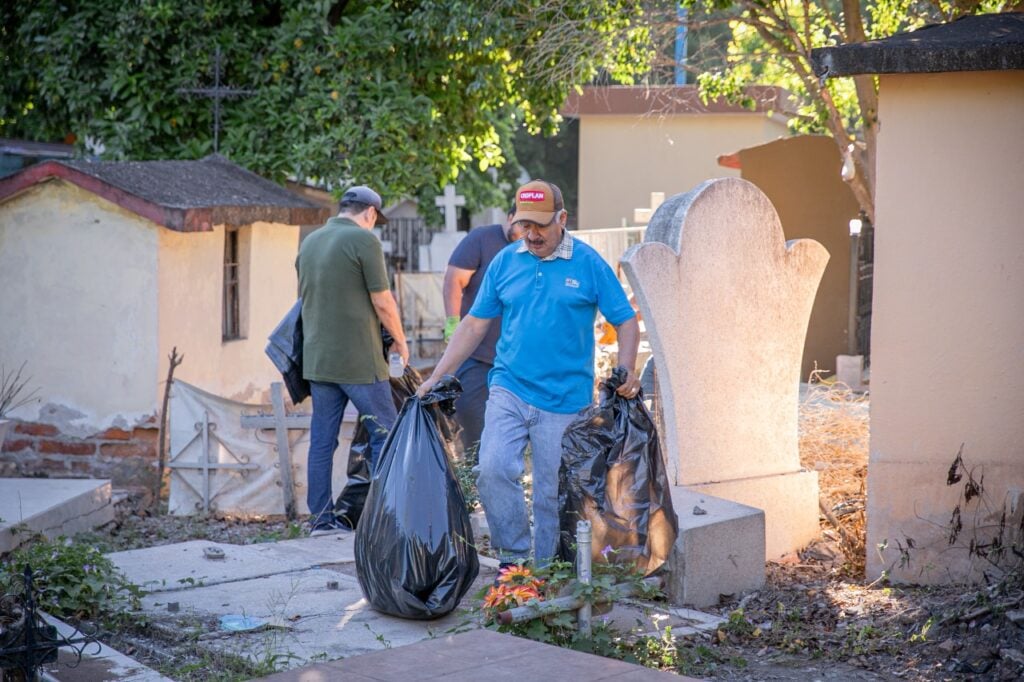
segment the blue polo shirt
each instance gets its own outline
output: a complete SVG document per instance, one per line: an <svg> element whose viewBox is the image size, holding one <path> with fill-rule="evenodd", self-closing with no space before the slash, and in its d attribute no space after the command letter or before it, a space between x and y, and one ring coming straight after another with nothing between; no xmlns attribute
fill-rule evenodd
<svg viewBox="0 0 1024 682"><path fill-rule="evenodd" d="M613 271L592 247L573 238L566 232L558 251L543 261L525 249L525 244L514 243L500 251L488 268L476 300L468 314L489 320L500 315L502 319L494 366L489 375L489 384L506 388L531 405L546 411L565 414L577 412L592 403L594 376L594 325L598 309L610 323L618 326L636 315Z"/></svg>

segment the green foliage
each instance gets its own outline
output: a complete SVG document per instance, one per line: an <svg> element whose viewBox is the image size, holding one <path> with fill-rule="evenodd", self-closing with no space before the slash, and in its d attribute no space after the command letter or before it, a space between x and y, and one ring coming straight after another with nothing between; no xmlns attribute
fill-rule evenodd
<svg viewBox="0 0 1024 682"><path fill-rule="evenodd" d="M305 531L302 524L291 520L283 530L277 530L261 532L250 540L250 544L270 542L275 542L283 540L290 540L305 537Z"/></svg>
<svg viewBox="0 0 1024 682"><path fill-rule="evenodd" d="M725 633L739 640L746 640L757 636L760 634L758 630L746 617L742 609L736 609L729 613L727 622L721 626L720 630Z"/></svg>
<svg viewBox="0 0 1024 682"><path fill-rule="evenodd" d="M679 668L679 651L676 638L672 633L672 629L669 625L663 629L658 636L642 636L633 644L631 652L638 662L646 667L669 670Z"/></svg>
<svg viewBox="0 0 1024 682"><path fill-rule="evenodd" d="M187 662L172 661L158 666L159 672L181 682L240 682L273 674L286 667L290 659L294 659L294 655L286 655L264 652L254 659L225 652L215 652L196 646L191 652Z"/></svg>
<svg viewBox="0 0 1024 682"><path fill-rule="evenodd" d="M451 458L455 474L462 491L467 511L471 513L477 511L479 504L479 494L476 483L476 475L474 468L477 459L475 448L461 457Z"/></svg>
<svg viewBox="0 0 1024 682"><path fill-rule="evenodd" d="M928 619L917 633L912 633L909 641L912 643L923 643L928 641L928 636L931 630L936 624L934 616L928 618Z"/></svg>
<svg viewBox="0 0 1024 682"><path fill-rule="evenodd" d="M633 566L600 561L593 563L591 584L578 583L574 564L556 560L537 570L524 569L503 585L485 589L484 606L486 616L491 619L498 612L524 602L513 597L516 589L527 589L533 597L524 603L535 605L559 597L573 596L594 603L613 602L618 599L614 586L629 585L650 599L661 596L659 590L643 582L644 575ZM578 631L575 611L560 611L527 621L508 625L490 624L493 629L546 643L613 658L639 660L630 652L633 645L610 624L599 618L592 619L590 636L584 636ZM510 590L513 594L508 598L502 599Z"/></svg>
<svg viewBox="0 0 1024 682"><path fill-rule="evenodd" d="M142 591L118 573L112 562L95 545L59 538L53 541L37 540L16 550L5 560L0 570L0 593L19 593L24 590L22 576L26 566L31 566L39 607L56 616L84 619L105 619L123 615L123 610L138 608Z"/></svg>
<svg viewBox="0 0 1024 682"><path fill-rule="evenodd" d="M80 143L100 141L110 159L197 158L212 151L212 104L206 99L179 94L178 89L212 86L214 51L219 46L225 68L222 83L255 92L224 102L220 152L255 171L280 179L290 175L338 186L357 181L378 187L387 199L433 192L458 177L471 208L494 200L497 191L489 169L501 168L511 158L512 137L519 127L552 135L561 121L558 111L570 89L589 82L602 72L628 83L646 71L651 57L641 5L625 0L581 0L571 3L544 0L377 1L283 0L273 3L215 3L204 0L41 0L6 5L0 30L0 136L50 140L73 136Z"/></svg>

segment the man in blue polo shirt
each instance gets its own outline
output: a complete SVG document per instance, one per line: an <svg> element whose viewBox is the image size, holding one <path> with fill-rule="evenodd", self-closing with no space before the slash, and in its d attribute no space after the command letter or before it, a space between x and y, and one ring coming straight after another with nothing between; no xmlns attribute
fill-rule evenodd
<svg viewBox="0 0 1024 682"><path fill-rule="evenodd" d="M534 558L542 565L556 553L559 527L557 493L563 430L593 401L594 323L598 310L618 330L619 360L629 376L618 392L630 398L636 395L640 386L634 370L640 332L635 314L611 268L592 247L574 239L565 228L567 217L559 187L542 180L534 180L518 189L513 222L523 228L523 239L502 249L489 266L473 307L459 324L435 370L417 391L422 397L441 376L453 373L480 343L494 317L502 316L494 366L489 375L490 389L480 446L478 485L491 533L491 543L503 565L527 561L531 547L530 523L521 481L524 471L524 450L531 445L533 473Z"/></svg>

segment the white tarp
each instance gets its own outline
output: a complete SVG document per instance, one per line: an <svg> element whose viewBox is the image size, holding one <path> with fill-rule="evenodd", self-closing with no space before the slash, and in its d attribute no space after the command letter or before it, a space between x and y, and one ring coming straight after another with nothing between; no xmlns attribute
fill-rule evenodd
<svg viewBox="0 0 1024 682"><path fill-rule="evenodd" d="M205 486L202 461L210 461L209 482L210 511L244 517L284 514L284 499L281 485L275 430L271 427L263 429L241 427L241 415L265 415L272 421L272 405L246 404L224 399L181 381L174 381L171 390L169 421L170 447L168 458L170 481L169 514L188 515L202 512ZM306 466L309 441L307 430L288 429L297 512L308 515ZM350 404L345 416L335 456L332 485L335 497L345 485L348 452L357 414ZM217 468L220 464L237 468ZM208 435L204 449L204 430ZM204 418L209 427L204 429Z"/></svg>

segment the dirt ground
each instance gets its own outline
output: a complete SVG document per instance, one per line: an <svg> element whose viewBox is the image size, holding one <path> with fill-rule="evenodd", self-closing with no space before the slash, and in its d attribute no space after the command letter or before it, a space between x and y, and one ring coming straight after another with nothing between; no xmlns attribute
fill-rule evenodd
<svg viewBox="0 0 1024 682"><path fill-rule="evenodd" d="M713 634L677 638L662 667L697 677L720 680L782 680L805 682L819 680L1024 680L1024 574L1020 567L997 585L924 587L889 585L883 581L867 582L864 578L864 486L867 468L867 401L865 397L827 388L808 394L801 406L800 452L803 465L820 473L822 538L801 551L767 564L767 583L760 591L722 603L716 611L731 622ZM121 520L104 535L111 551L197 539L239 544L297 537L302 528L279 519L248 521L212 518L151 517L134 513L127 500Z"/></svg>

